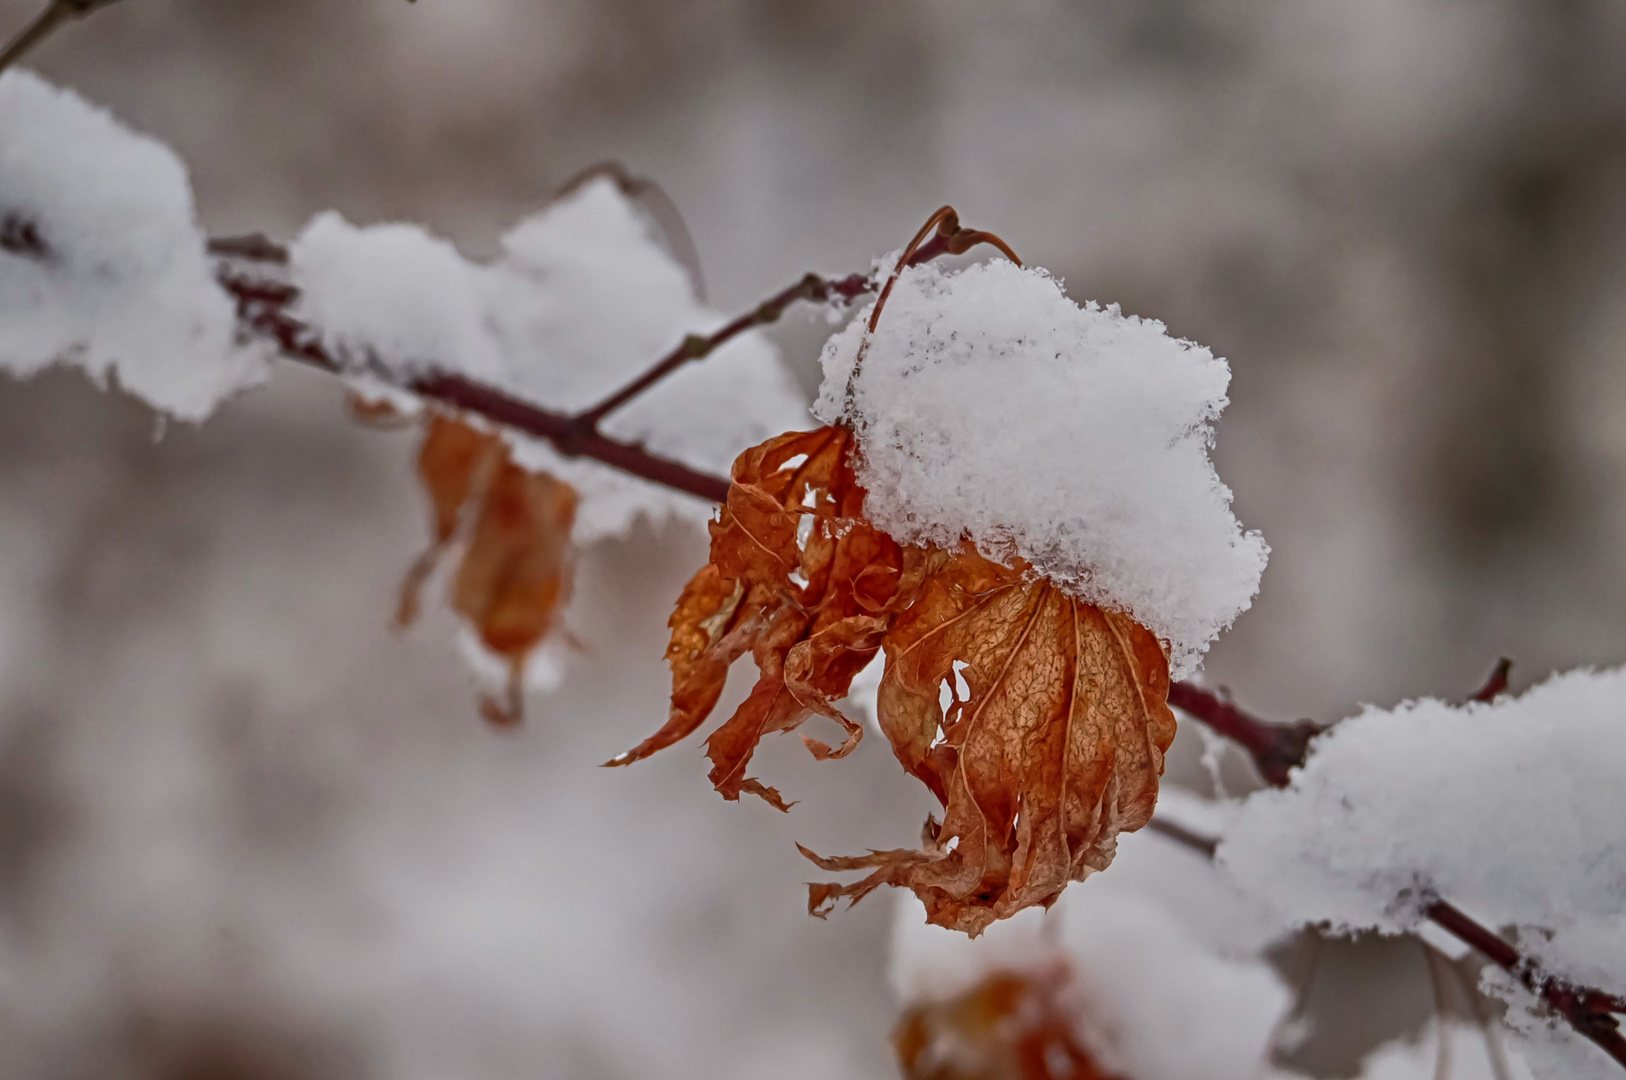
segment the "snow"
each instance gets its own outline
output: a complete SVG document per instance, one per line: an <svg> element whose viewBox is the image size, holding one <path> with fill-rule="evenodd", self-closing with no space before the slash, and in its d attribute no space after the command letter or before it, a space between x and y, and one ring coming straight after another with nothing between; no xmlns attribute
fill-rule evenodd
<svg viewBox="0 0 1626 1080"><path fill-rule="evenodd" d="M997 260L953 272L925 264L901 274L873 334L867 334L867 312L828 342L823 355L824 383L814 413L827 422L846 421L858 434L869 517L901 541L953 545L967 535L992 557L1019 556L1088 601L1127 612L1168 642L1176 678L1193 672L1211 641L1249 606L1269 552L1260 534L1243 531L1209 459L1214 423L1227 402L1229 366L1200 346L1171 337L1162 323L1123 315L1116 306L1076 305L1048 273Z"/></svg>
<svg viewBox="0 0 1626 1080"><path fill-rule="evenodd" d="M1277 1027L1290 1005L1289 991L1261 957L1276 932L1257 905L1220 877L1206 858L1154 833L1124 836L1112 871L1093 878L1090 888L1066 890L1048 914L1032 909L993 926L977 939L926 924L920 903L910 894L900 894L894 932L892 982L905 1003L953 996L995 970L1041 969L1060 955L1070 963L1081 985L1080 1036L1107 1068L1140 1080L1253 1080L1262 1074Z"/></svg>
<svg viewBox="0 0 1626 1080"><path fill-rule="evenodd" d="M1360 1080L1439 1080L1437 1069L1441 1059L1439 1042L1443 1037L1448 1047L1446 1051L1450 1080L1529 1080L1531 1073L1520 1057L1501 1048L1498 1034L1449 1022L1442 1027L1438 1023L1430 1025L1417 1040L1396 1040L1376 1049L1364 1060ZM1506 1072L1499 1072L1495 1055L1499 1052Z"/></svg>
<svg viewBox="0 0 1626 1080"><path fill-rule="evenodd" d="M109 114L23 70L0 74L0 218L30 226L48 250L43 255L0 250L0 368L25 378L54 363L77 365L100 383L115 377L120 386L176 419L201 420L225 397L265 378L265 352L236 343L234 303L214 279L184 166L168 148L123 126Z"/></svg>
<svg viewBox="0 0 1626 1080"><path fill-rule="evenodd" d="M1520 949L1548 972L1617 994L1626 992L1626 849L1620 824L1626 817L1626 729L1619 707L1626 694L1626 670L1562 673L1520 697L1464 706L1424 699L1389 710L1370 708L1316 740L1307 765L1295 773L1290 788L1252 794L1227 831L1217 857L1228 877L1293 923L1325 922L1337 931L1371 927L1392 934L1418 925L1420 901L1432 890L1491 928L1512 928ZM1511 1022L1538 1077L1607 1077L1618 1068L1578 1037L1534 1013L1530 994L1493 977L1489 982L1513 1003Z"/></svg>
<svg viewBox="0 0 1626 1080"><path fill-rule="evenodd" d="M586 409L623 385L691 335L720 328L726 317L700 303L688 272L658 244L644 215L610 180L597 178L518 224L502 241L500 256L486 265L468 260L450 244L411 224L356 227L329 213L315 218L291 248L291 278L302 293L298 314L322 332L326 344L354 370L402 382L431 369L461 373L561 413ZM702 469L724 474L740 451L783 431L807 426L806 408L771 344L759 333L747 333L700 362L687 365L604 422L606 433ZM706 519L713 507L587 461L564 459L548 445L515 436L516 456L529 467L546 469L576 486L583 496L575 532L579 543L624 533L639 516Z"/></svg>

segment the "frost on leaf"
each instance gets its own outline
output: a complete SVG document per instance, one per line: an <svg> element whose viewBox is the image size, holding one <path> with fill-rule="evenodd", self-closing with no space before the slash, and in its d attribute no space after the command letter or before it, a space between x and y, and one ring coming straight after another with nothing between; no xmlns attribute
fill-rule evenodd
<svg viewBox="0 0 1626 1080"><path fill-rule="evenodd" d="M522 720L523 680L526 657L552 630L569 592L576 495L569 485L545 473L527 471L513 462L502 439L439 414L430 416L417 467L432 508L432 543L409 571L403 583L397 622L405 626L416 618L420 588L449 547L462 541L462 556L452 581L450 600L453 608L473 626L483 645L508 663L507 701L482 700L481 715L494 724L507 727Z"/></svg>
<svg viewBox="0 0 1626 1080"><path fill-rule="evenodd" d="M1109 1080L1077 1037L1063 997L1071 981L1064 967L1045 972L995 971L974 986L948 999L913 1004L903 1014L892 1032L892 1040L903 1077L914 1080Z"/></svg>
<svg viewBox="0 0 1626 1080"><path fill-rule="evenodd" d="M708 740L712 782L727 799L748 790L785 809L779 793L744 775L753 750L765 734L793 729L815 712L841 723L848 737L838 749L806 738L815 757L842 757L857 744L862 730L834 708L860 670L884 647L886 665L878 700L879 722L902 765L933 792L945 808L943 824L929 823L922 849L827 860L803 851L824 869L872 871L855 885L813 885L809 906L820 915L841 895L855 901L884 883L910 888L926 903L929 921L973 933L1030 905L1051 903L1067 884L1109 864L1118 833L1141 827L1151 816L1175 719L1167 707L1168 663L1162 642L1131 619L1075 599L1025 565L1001 566L970 547L901 546L868 523L848 458L852 436L836 426L778 437L738 458L726 508L713 526L712 560L687 586L671 619L674 686L669 721L657 734L610 763L628 764L674 743L698 729L716 704L732 661L751 650L761 676L745 702Z"/></svg>

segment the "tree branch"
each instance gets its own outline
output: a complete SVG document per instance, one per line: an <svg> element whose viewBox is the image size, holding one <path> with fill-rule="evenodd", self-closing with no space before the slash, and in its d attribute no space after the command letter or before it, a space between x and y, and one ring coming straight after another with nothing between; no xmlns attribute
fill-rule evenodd
<svg viewBox="0 0 1626 1080"><path fill-rule="evenodd" d="M1423 916L1511 974L1568 1021L1573 1029L1593 1042L1626 1068L1626 1038L1621 1035L1616 1013L1626 1013L1626 1000L1593 988L1578 986L1557 977L1543 975L1537 966L1504 939L1440 897L1428 897L1421 909ZM1271 723L1250 715L1208 689L1189 683L1175 683L1171 688L1168 702L1240 745L1249 753L1262 777L1273 786L1286 787L1292 770L1304 764L1312 738L1326 728L1307 720L1289 725ZM1470 700L1488 702L1506 690L1512 661L1501 659L1484 686Z"/></svg>
<svg viewBox="0 0 1626 1080"><path fill-rule="evenodd" d="M689 362L702 359L745 332L777 321L792 304L803 301L850 303L875 289L875 280L858 272L834 280L811 273L709 335L690 335L643 374L586 411L573 415L555 412L453 373L433 370L400 388L546 440L565 456L589 458L647 480L717 502L725 501L729 482L603 434L598 427L605 418ZM288 249L259 234L210 239L209 252L222 260L218 280L237 302L239 318L246 328L276 344L284 356L337 374L350 366L326 349L319 334L290 312L299 294L293 284L242 271L235 263L254 263L287 266ZM960 253L971 242L983 242L984 234L958 229L958 218L912 253L907 265L916 265L949 253ZM29 233L42 258L47 252L36 231Z"/></svg>
<svg viewBox="0 0 1626 1080"><path fill-rule="evenodd" d="M1261 776L1273 786L1286 786L1292 769L1303 764L1311 740L1326 728L1309 720L1302 720L1292 724L1280 724L1264 721L1247 713L1216 693L1190 682L1173 682L1167 697L1170 705L1187 713L1221 735L1235 742L1248 752Z"/></svg>
<svg viewBox="0 0 1626 1080"><path fill-rule="evenodd" d="M117 1L115 0L51 0L39 15L0 50L0 73L9 68L66 22L86 16Z"/></svg>
<svg viewBox="0 0 1626 1080"><path fill-rule="evenodd" d="M640 478L718 503L726 499L729 480L707 474L633 444L605 436L592 424L541 407L459 375L432 371L400 387L413 393L547 441L564 456L590 458ZM351 367L328 350L317 332L289 311L299 294L296 287L241 272L228 263L219 270L219 282L237 301L238 317L245 329L276 344L283 356L339 375ZM215 241L210 249L218 255L262 262L286 262L286 251L259 236Z"/></svg>
<svg viewBox="0 0 1626 1080"><path fill-rule="evenodd" d="M1626 1013L1626 1000L1595 989L1575 985L1553 976L1543 976L1535 966L1502 938L1479 924L1449 902L1435 898L1422 909L1429 920L1470 946L1510 974L1567 1020L1574 1030L1594 1042L1618 1063L1626 1068L1626 1038L1622 1035L1616 1014Z"/></svg>

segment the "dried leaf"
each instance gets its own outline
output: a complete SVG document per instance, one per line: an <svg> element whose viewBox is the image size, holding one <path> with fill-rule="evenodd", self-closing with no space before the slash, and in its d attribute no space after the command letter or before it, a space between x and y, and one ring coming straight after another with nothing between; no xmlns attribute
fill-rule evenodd
<svg viewBox="0 0 1626 1080"><path fill-rule="evenodd" d="M904 1080L1109 1080L1077 1036L1071 1015L1077 1011L1067 999L1072 981L1065 967L1043 972L994 972L970 989L947 999L913 1004L901 1016L891 1035Z"/></svg>
<svg viewBox="0 0 1626 1080"><path fill-rule="evenodd" d="M853 885L812 885L809 909L821 916L843 895L853 902L884 884L910 888L925 902L931 922L973 933L1028 906L1051 904L1064 887L1111 863L1117 836L1149 821L1175 721L1166 703L1170 672L1162 643L1132 619L1076 600L1026 566L993 563L968 545L956 551L900 545L866 522L861 489L847 460L852 436L839 426L773 438L737 459L727 504L712 528L711 562L687 586L670 623L673 694L669 720L657 734L608 764L628 764L695 732L715 707L732 661L751 650L760 675L744 704L706 740L713 785L728 799L754 792L784 810L780 795L744 773L757 744L770 732L793 730L816 712L840 723L847 737L839 747L803 738L816 758L845 756L863 732L835 708L856 675L884 646L887 663L877 703L881 726L903 767L931 789L946 809L942 825L932 823L921 848L830 859L803 852L825 870L871 872Z"/></svg>
<svg viewBox="0 0 1626 1080"><path fill-rule="evenodd" d="M397 626L408 626L415 620L419 610L421 589L458 532L464 509L474 491L480 474L488 470L506 454L499 438L440 414L430 414L418 460L418 473L432 506L432 543L415 561L403 580L396 617Z"/></svg>
<svg viewBox="0 0 1626 1080"><path fill-rule="evenodd" d="M1066 885L1110 864L1119 833L1138 829L1150 819L1175 721L1166 703L1170 675L1161 642L1129 617L1081 602L1023 568L1000 567L969 548L950 554L932 553L921 585L884 640L887 662L877 701L881 724L901 763L943 801L946 814L931 844L919 851L883 852L853 859L808 858L829 870L872 869L869 877L836 893L822 887L810 898L818 909L844 894L856 900L884 883L910 888L924 901L931 922L972 933L1033 904L1049 906Z"/></svg>
<svg viewBox="0 0 1626 1080"><path fill-rule="evenodd" d="M452 585L452 604L476 629L484 645L510 663L507 707L486 701L481 710L490 721L503 725L519 722L523 664L528 653L547 635L567 595L570 582L571 533L577 501L573 488L546 473L532 473L504 458L487 487L469 542Z"/></svg>
<svg viewBox="0 0 1626 1080"><path fill-rule="evenodd" d="M397 430L413 426L417 418L415 414L403 411L396 401L382 397L370 397L352 390L346 397L346 407L351 417L364 426L382 430Z"/></svg>
<svg viewBox="0 0 1626 1080"><path fill-rule="evenodd" d="M415 618L421 587L445 552L460 539L467 542L451 586L451 605L472 624L484 645L508 662L509 671L504 703L483 699L480 710L488 721L506 727L520 721L525 657L548 635L569 592L572 551L570 541L577 500L573 488L545 473L530 473L514 463L500 438L439 414L430 415L417 467L432 507L432 543L409 571L403 584L397 623L405 625Z"/></svg>
<svg viewBox="0 0 1626 1080"><path fill-rule="evenodd" d="M851 435L841 427L783 435L742 454L735 464L728 500L712 530L712 561L687 585L670 622L673 633L667 655L674 677L671 711L666 725L650 739L606 764L627 765L688 736L706 720L718 700L731 662L750 650L761 675L744 704L706 740L713 785L729 800L751 792L784 810L787 806L777 792L745 774L756 745L770 732L793 730L816 712L840 724L847 738L837 748L813 739L804 740L817 758L843 757L858 745L863 730L833 706L880 647L887 612L900 593L902 554L898 544L862 520L863 494L846 459Z"/></svg>

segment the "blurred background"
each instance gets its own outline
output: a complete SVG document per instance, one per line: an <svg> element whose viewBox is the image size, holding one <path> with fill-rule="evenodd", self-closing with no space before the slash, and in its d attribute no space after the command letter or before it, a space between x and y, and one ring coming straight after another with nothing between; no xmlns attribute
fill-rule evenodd
<svg viewBox="0 0 1626 1080"><path fill-rule="evenodd" d="M179 150L209 230L290 236L317 210L424 223L475 256L581 167L612 157L659 181L687 218L715 307L739 311L808 270L845 273L898 246L944 201L1065 279L1071 293L1156 318L1229 359L1235 376L1215 455L1241 518L1274 548L1259 600L1210 654L1206 675L1265 716L1334 719L1363 703L1470 693L1504 654L1520 687L1562 668L1626 660L1626 8L1616 0L888 0L127 0L47 42L30 63ZM789 817L716 799L692 745L625 772L593 768L662 719L664 610L705 550L698 530L643 528L590 561L580 588L599 650L512 735L484 728L446 616L402 637L387 630L397 577L422 544L426 515L411 474L413 437L358 428L322 376L287 370L201 427L155 435L152 415L69 374L0 384L0 1076L201 1080L462 1077L887 1077L887 903L818 922L806 918L795 839L829 852L910 842L926 804L874 739L847 762L815 767L791 744L768 752L761 773L803 804ZM1315 991L1329 1016L1303 1052L1322 1075L1347 1075L1376 1041L1415 1029L1431 1005L1419 957L1390 945L1342 946ZM773 334L811 389L824 321L803 314ZM1207 793L1200 742L1183 735L1172 778ZM39 0L0 0L0 35L36 13Z"/></svg>

